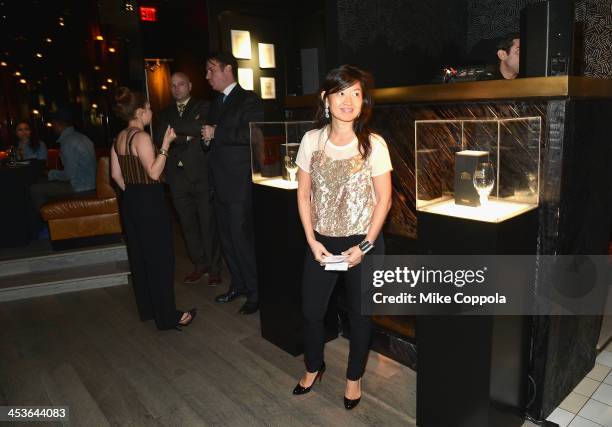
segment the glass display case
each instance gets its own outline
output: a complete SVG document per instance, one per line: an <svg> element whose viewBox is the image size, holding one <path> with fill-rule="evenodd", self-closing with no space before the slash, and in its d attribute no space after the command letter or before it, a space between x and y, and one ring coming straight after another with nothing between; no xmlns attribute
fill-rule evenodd
<svg viewBox="0 0 612 427"><path fill-rule="evenodd" d="M542 117L523 117L504 119L415 120L415 161L416 207L419 211L493 223L501 222L536 208L539 202L540 153Z"/></svg>
<svg viewBox="0 0 612 427"><path fill-rule="evenodd" d="M250 122L250 129L252 179L254 183L283 189L297 189L297 171L298 167L295 161L303 135L314 127L315 121L280 121L278 122Z"/></svg>

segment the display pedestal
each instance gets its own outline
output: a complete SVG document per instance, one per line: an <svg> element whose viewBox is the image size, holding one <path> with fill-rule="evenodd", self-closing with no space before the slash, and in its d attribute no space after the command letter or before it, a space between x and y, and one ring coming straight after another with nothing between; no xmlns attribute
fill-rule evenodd
<svg viewBox="0 0 612 427"><path fill-rule="evenodd" d="M421 427L451 426L456 427L520 427L524 422L523 414L526 402L529 337L529 317L517 316L417 316L417 424ZM533 254L536 249L537 223L537 210L532 210L502 222L492 223L423 212L417 212L419 241L426 254Z"/></svg>
<svg viewBox="0 0 612 427"><path fill-rule="evenodd" d="M254 184L254 213L259 293L261 327L262 337L294 356L303 353L303 331L301 287L304 258L307 245L298 212L296 190L286 189L270 186ZM336 298L332 295L325 321L327 341L334 339L338 336L338 320Z"/></svg>

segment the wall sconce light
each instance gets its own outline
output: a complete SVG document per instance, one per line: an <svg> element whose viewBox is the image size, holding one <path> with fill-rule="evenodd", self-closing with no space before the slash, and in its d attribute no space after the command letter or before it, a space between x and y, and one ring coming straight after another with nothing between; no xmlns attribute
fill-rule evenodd
<svg viewBox="0 0 612 427"><path fill-rule="evenodd" d="M147 71L154 72L161 67L161 64L159 59L155 60L145 60L145 68Z"/></svg>
<svg viewBox="0 0 612 427"><path fill-rule="evenodd" d="M134 2L131 0L126 0L123 2L122 9L123 10L129 12L133 12L135 9Z"/></svg>

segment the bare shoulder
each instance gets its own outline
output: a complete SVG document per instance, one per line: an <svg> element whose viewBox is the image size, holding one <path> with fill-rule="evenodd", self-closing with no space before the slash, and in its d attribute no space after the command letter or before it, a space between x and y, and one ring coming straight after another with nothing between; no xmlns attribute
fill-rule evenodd
<svg viewBox="0 0 612 427"><path fill-rule="evenodd" d="M147 132L143 131L139 131L134 135L133 139L133 143L140 144L145 143L149 143L151 142L151 138L149 134Z"/></svg>

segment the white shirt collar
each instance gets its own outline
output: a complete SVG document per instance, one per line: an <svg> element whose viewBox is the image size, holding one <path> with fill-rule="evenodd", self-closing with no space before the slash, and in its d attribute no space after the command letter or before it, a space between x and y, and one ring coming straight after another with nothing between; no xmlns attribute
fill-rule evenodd
<svg viewBox="0 0 612 427"><path fill-rule="evenodd" d="M179 101L176 102L177 106L180 105L185 105L185 107L188 103L190 99L190 97L188 98L184 101L182 102L177 102Z"/></svg>
<svg viewBox="0 0 612 427"><path fill-rule="evenodd" d="M228 96L237 84L237 82L233 82L225 88L222 92L225 96Z"/></svg>

